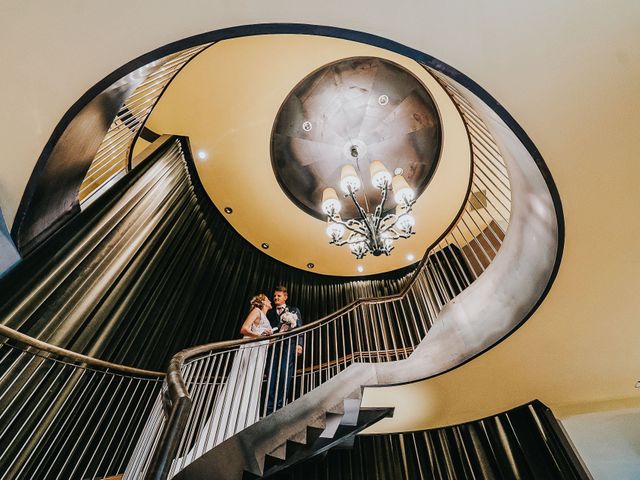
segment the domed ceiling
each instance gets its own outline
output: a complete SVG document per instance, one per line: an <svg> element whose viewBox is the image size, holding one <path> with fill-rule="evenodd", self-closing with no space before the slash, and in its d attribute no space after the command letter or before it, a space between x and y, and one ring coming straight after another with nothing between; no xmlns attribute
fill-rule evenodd
<svg viewBox="0 0 640 480"><path fill-rule="evenodd" d="M212 45L184 67L164 93L145 126L157 133L188 135L201 181L215 206L244 238L266 254L289 265L322 274L356 276L389 272L416 262L450 224L465 198L470 172L470 152L466 130L453 103L434 78L415 61L379 48L335 38L298 35L264 35L222 41ZM346 246L329 245L325 217L319 213L321 189L327 184L338 188L341 163L352 161L344 152L353 143L360 148L359 165L364 186L369 184L368 161L381 160L390 171L401 167L408 182L421 194L412 209L416 220L415 235L396 242L392 255L356 259ZM380 193L372 189L366 192L370 205L378 202ZM144 148L145 141L139 140L135 152ZM311 129L307 131L303 124L310 121Z"/></svg>
<svg viewBox="0 0 640 480"><path fill-rule="evenodd" d="M369 178L369 164L378 159L391 171L400 171L418 196L424 191L435 169L440 151L441 129L435 105L424 85L406 69L388 60L371 57L356 57L338 61L322 67L303 79L286 98L275 120L272 136L271 153L275 176L288 197L304 211L320 219L326 218L320 207L324 188L339 186L341 167L346 164L352 164L363 180ZM358 195L376 203L381 193L370 182L364 181ZM359 215L354 204L345 201L341 214L349 219ZM388 212L397 206L391 196L385 204Z"/></svg>

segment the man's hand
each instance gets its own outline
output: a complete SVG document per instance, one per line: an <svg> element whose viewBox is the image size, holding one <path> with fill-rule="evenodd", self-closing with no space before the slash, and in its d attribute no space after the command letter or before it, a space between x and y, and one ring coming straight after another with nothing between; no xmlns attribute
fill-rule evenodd
<svg viewBox="0 0 640 480"><path fill-rule="evenodd" d="M303 347L301 345L297 345L296 350L297 357L298 356L300 356L303 352Z"/></svg>

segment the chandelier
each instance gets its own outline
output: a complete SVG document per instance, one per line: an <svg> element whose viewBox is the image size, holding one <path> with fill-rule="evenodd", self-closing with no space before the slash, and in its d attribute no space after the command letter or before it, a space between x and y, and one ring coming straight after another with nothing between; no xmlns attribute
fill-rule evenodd
<svg viewBox="0 0 640 480"><path fill-rule="evenodd" d="M375 256L389 255L393 249L394 241L403 238L408 238L414 234L415 219L411 214L412 207L415 202L415 194L401 174L392 176L382 162L376 160L370 163L371 182L380 192L380 201L372 213L366 210L358 202L356 194L362 185L361 179L353 165L347 164L342 167L340 187L344 193L355 205L360 218L344 220L340 217L341 203L334 188L324 188L321 208L327 216L327 235L331 238L330 243L339 246L347 245L358 260L370 253ZM385 203L391 189L397 206L394 213L384 214ZM357 161L359 154L358 145L352 145L349 152Z"/></svg>

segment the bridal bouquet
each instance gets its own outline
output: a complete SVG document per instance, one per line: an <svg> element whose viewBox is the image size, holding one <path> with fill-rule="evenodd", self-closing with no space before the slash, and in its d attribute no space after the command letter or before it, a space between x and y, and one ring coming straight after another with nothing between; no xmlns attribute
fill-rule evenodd
<svg viewBox="0 0 640 480"><path fill-rule="evenodd" d="M298 318L296 314L287 310L280 316L280 320L283 325L287 327L285 331L289 329L294 328L297 324Z"/></svg>

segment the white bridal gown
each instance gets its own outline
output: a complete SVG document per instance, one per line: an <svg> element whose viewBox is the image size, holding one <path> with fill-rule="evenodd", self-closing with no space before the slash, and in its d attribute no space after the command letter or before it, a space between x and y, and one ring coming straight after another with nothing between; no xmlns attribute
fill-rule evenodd
<svg viewBox="0 0 640 480"><path fill-rule="evenodd" d="M259 420L259 411L262 383L269 341L265 340L240 346L233 358L233 362L226 381L217 394L209 415L200 414L201 418L208 418L197 434L197 439L188 442L194 446L183 457L175 459L173 464L172 473L176 473L190 463L217 445L233 435ZM261 334L271 326L265 314L260 310L260 323L256 325L252 324L250 330L256 334ZM198 406L193 405L192 412L198 410Z"/></svg>

